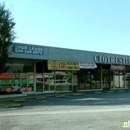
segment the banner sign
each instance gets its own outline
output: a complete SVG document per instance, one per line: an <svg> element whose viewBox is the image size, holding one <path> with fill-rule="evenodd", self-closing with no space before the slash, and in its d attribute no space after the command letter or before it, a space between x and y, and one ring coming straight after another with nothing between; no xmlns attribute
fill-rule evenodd
<svg viewBox="0 0 130 130"><path fill-rule="evenodd" d="M43 47L39 47L26 45L14 45L13 48L13 52L17 53L26 54L39 55L43 55Z"/></svg>
<svg viewBox="0 0 130 130"><path fill-rule="evenodd" d="M125 66L121 65L111 65L111 70L125 70Z"/></svg>
<svg viewBox="0 0 130 130"><path fill-rule="evenodd" d="M97 65L94 63L81 62L80 61L79 66L80 68L87 69L92 69L97 68Z"/></svg>
<svg viewBox="0 0 130 130"><path fill-rule="evenodd" d="M71 62L67 61L62 61L52 60L48 60L48 70L80 70L79 66L79 62L73 62L69 61Z"/></svg>

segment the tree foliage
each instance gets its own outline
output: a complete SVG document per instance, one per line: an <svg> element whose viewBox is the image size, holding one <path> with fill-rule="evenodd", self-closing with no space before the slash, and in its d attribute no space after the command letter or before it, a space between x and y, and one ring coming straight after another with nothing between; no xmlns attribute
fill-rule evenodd
<svg viewBox="0 0 130 130"><path fill-rule="evenodd" d="M14 18L12 16L10 9L6 9L4 2L3 4L0 4L0 73L3 73L7 71L8 67L6 66L5 66L7 62L9 53L10 53L9 51L9 47L11 46L13 41L14 41L16 37L16 33L14 32L14 28L16 23L14 22Z"/></svg>

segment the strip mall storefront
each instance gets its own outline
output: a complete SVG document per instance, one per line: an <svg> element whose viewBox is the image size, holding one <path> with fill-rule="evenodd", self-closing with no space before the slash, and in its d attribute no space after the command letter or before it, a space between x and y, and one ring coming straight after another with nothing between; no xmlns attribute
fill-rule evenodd
<svg viewBox="0 0 130 130"><path fill-rule="evenodd" d="M75 50L57 48L41 46L21 44L18 43L13 45L12 49L12 53L9 57L8 63L6 64L9 68L7 72L3 74L0 74L0 94L25 93L29 94L44 93L67 92L71 92L75 90L76 87L78 91L102 90L119 89L130 89L130 57L126 56L111 54L107 54L95 52L91 52Z"/></svg>
<svg viewBox="0 0 130 130"><path fill-rule="evenodd" d="M121 89L129 89L130 87L130 70L129 66L115 65L105 65L97 64L97 68L92 70L93 69L83 69L78 72L78 83L79 89L80 91L84 90L97 89L104 90Z"/></svg>
<svg viewBox="0 0 130 130"><path fill-rule="evenodd" d="M72 92L73 90L73 71L78 71L80 70L78 62L62 61L47 60L36 62L35 62L32 60L25 60L11 59L11 62L6 65L9 65L10 63L10 70L7 71L9 72L0 75L0 94L23 93L33 94L34 93L41 93L60 92ZM33 71L34 69L34 72L30 72ZM23 63L18 63L21 62Z"/></svg>

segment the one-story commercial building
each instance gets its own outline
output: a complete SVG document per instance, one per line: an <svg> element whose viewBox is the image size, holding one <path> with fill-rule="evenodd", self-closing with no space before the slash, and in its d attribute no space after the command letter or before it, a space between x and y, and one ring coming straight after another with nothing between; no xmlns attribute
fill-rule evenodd
<svg viewBox="0 0 130 130"><path fill-rule="evenodd" d="M29 94L46 93L66 92L81 91L102 90L125 89L130 89L130 56L114 54L86 51L70 49L59 48L55 47L43 46L27 44L18 43L14 43L9 49L11 52L8 59L8 63L5 65L10 67L7 72L0 75L0 94L15 93L25 93Z"/></svg>

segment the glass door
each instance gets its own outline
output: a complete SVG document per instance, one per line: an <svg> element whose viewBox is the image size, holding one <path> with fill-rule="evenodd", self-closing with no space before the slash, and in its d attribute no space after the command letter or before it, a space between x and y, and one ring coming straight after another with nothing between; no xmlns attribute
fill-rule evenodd
<svg viewBox="0 0 130 130"><path fill-rule="evenodd" d="M50 74L49 77L49 83L50 91L55 91L55 81L54 83L55 79L54 74Z"/></svg>
<svg viewBox="0 0 130 130"><path fill-rule="evenodd" d="M36 92L43 92L43 82L44 84L43 79L43 74L41 73L37 74L36 75Z"/></svg>
<svg viewBox="0 0 130 130"><path fill-rule="evenodd" d="M44 92L48 92L55 91L55 79L54 74L44 74L43 78L44 84Z"/></svg>
<svg viewBox="0 0 130 130"><path fill-rule="evenodd" d="M130 74L126 74L125 78L122 79L124 79L126 84L126 88L129 88L130 90Z"/></svg>

